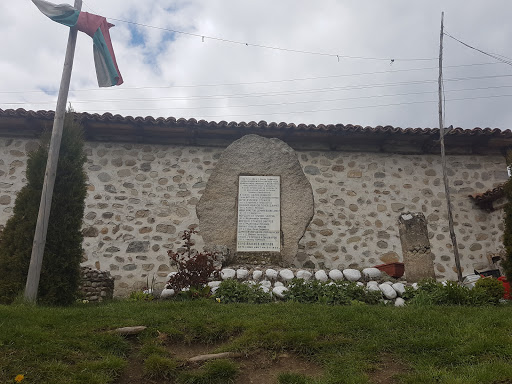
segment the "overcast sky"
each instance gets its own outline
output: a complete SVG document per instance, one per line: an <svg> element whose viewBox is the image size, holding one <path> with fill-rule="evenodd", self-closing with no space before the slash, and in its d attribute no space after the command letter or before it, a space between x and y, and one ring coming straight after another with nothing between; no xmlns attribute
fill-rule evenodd
<svg viewBox="0 0 512 384"><path fill-rule="evenodd" d="M438 127L437 82L441 11L445 12L445 30L458 39L487 52L512 57L512 22L512 2L508 0L483 1L479 0L428 1L392 0L315 1L307 0L85 0L82 10L104 16L115 25L110 31L119 67L125 81L120 87L97 88L92 51L92 38L79 33L69 100L76 111L95 113L109 112L123 115L206 119L210 121L270 121L314 124L341 123L367 126L388 125L400 127ZM36 110L54 110L69 29L48 19L28 0L8 1L0 1L0 32L4 39L0 59L0 109L21 108ZM476 52L445 36L444 51L444 71L446 107L445 124L466 128L483 127L512 128L512 67ZM261 48L254 45L278 47L283 50ZM153 28L123 22L119 20L144 24ZM216 40L211 37L238 42L232 43ZM322 54L299 53L292 50L318 53Z"/></svg>

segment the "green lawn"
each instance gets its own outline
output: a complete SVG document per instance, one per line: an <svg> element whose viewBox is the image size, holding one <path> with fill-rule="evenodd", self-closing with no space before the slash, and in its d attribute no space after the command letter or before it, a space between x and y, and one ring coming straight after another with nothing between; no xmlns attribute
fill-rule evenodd
<svg viewBox="0 0 512 384"><path fill-rule="evenodd" d="M218 351L234 351L249 355L257 350L272 356L285 353L301 356L319 366L323 373L315 378L286 374L280 377L280 383L376 383L378 374L389 367L392 375L385 382L410 383L512 383L512 306L484 307L412 307L400 308L362 305L340 306L282 303L256 305L219 303L213 301L141 302L117 301L100 305L78 305L68 308L57 308L22 306L0 306L0 383L14 383L15 375L24 374L23 383L115 383L137 354L148 380L169 380L155 382L200 383L229 382L229 378L205 379L211 371L236 372L239 361L223 361L203 367L203 371L182 366L162 340L162 335L176 343L190 344L199 343L215 344ZM116 327L144 325L149 328L132 341L108 332Z"/></svg>

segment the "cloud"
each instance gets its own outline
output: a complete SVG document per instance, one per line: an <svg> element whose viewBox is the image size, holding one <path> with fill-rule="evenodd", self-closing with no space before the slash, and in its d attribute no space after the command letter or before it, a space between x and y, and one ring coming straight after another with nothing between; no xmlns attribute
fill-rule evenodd
<svg viewBox="0 0 512 384"><path fill-rule="evenodd" d="M512 9L512 4L505 0L496 0L492 6L476 0L414 2L403 0L376 1L345 1L325 0L320 3L303 0L260 1L184 1L86 0L83 10L104 15L116 25L111 31L115 52L125 83L120 87L98 90L94 69L91 39L81 33L77 43L70 96L75 109L89 112L181 117L221 121L282 121L298 123L337 123L367 125L391 125L405 127L437 127L437 88L440 16L445 10L445 27L451 34L479 48L504 55L512 56L507 37L512 34L512 26L508 19ZM0 4L0 29L6 38L0 60L0 108L54 109L56 97L52 91L58 88L67 37L67 28L52 22L40 14L30 1ZM512 95L511 67L503 64L489 64L492 60L445 37L444 48L444 71L446 98L446 124L471 128L478 126L510 128L512 121L509 105ZM335 55L329 56L255 47L260 45ZM213 40L210 36L243 43L239 44ZM155 27L151 28L122 22L129 21ZM363 57L376 59L350 59L343 56ZM198 36L168 31L189 32Z"/></svg>

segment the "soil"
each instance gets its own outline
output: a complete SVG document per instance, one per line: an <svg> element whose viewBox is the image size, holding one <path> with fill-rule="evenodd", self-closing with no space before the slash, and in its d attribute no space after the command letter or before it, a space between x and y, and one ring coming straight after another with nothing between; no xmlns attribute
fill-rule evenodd
<svg viewBox="0 0 512 384"><path fill-rule="evenodd" d="M235 382L237 384L250 384L254 383L263 384L273 384L277 383L277 378L280 373L296 373L305 375L311 377L319 377L322 373L321 367L305 359L289 353L285 353L273 356L267 351L260 350L253 352L249 355L244 356L234 359L240 370ZM157 384L169 383L169 381L164 379L149 379L143 375L143 359L139 354L140 345L134 340L131 352L128 358L128 363L126 368L116 382L118 384L136 384L140 383ZM170 355L179 360L184 361L195 356L213 353L220 345L174 343L164 343L165 347L169 349ZM202 364L197 364L190 367L198 367Z"/></svg>
<svg viewBox="0 0 512 384"><path fill-rule="evenodd" d="M398 382L396 375L406 372L408 370L407 366L393 358L393 356L389 355L383 355L379 364L378 368L371 372L371 382L375 384L392 384Z"/></svg>

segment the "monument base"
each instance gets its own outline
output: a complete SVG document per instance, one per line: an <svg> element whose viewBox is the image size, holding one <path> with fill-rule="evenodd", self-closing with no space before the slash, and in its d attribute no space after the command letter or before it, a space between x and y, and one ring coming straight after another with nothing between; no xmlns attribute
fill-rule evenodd
<svg viewBox="0 0 512 384"><path fill-rule="evenodd" d="M273 265L284 266L282 258L280 252L263 252L236 252L235 257L235 263L247 264L254 265Z"/></svg>

